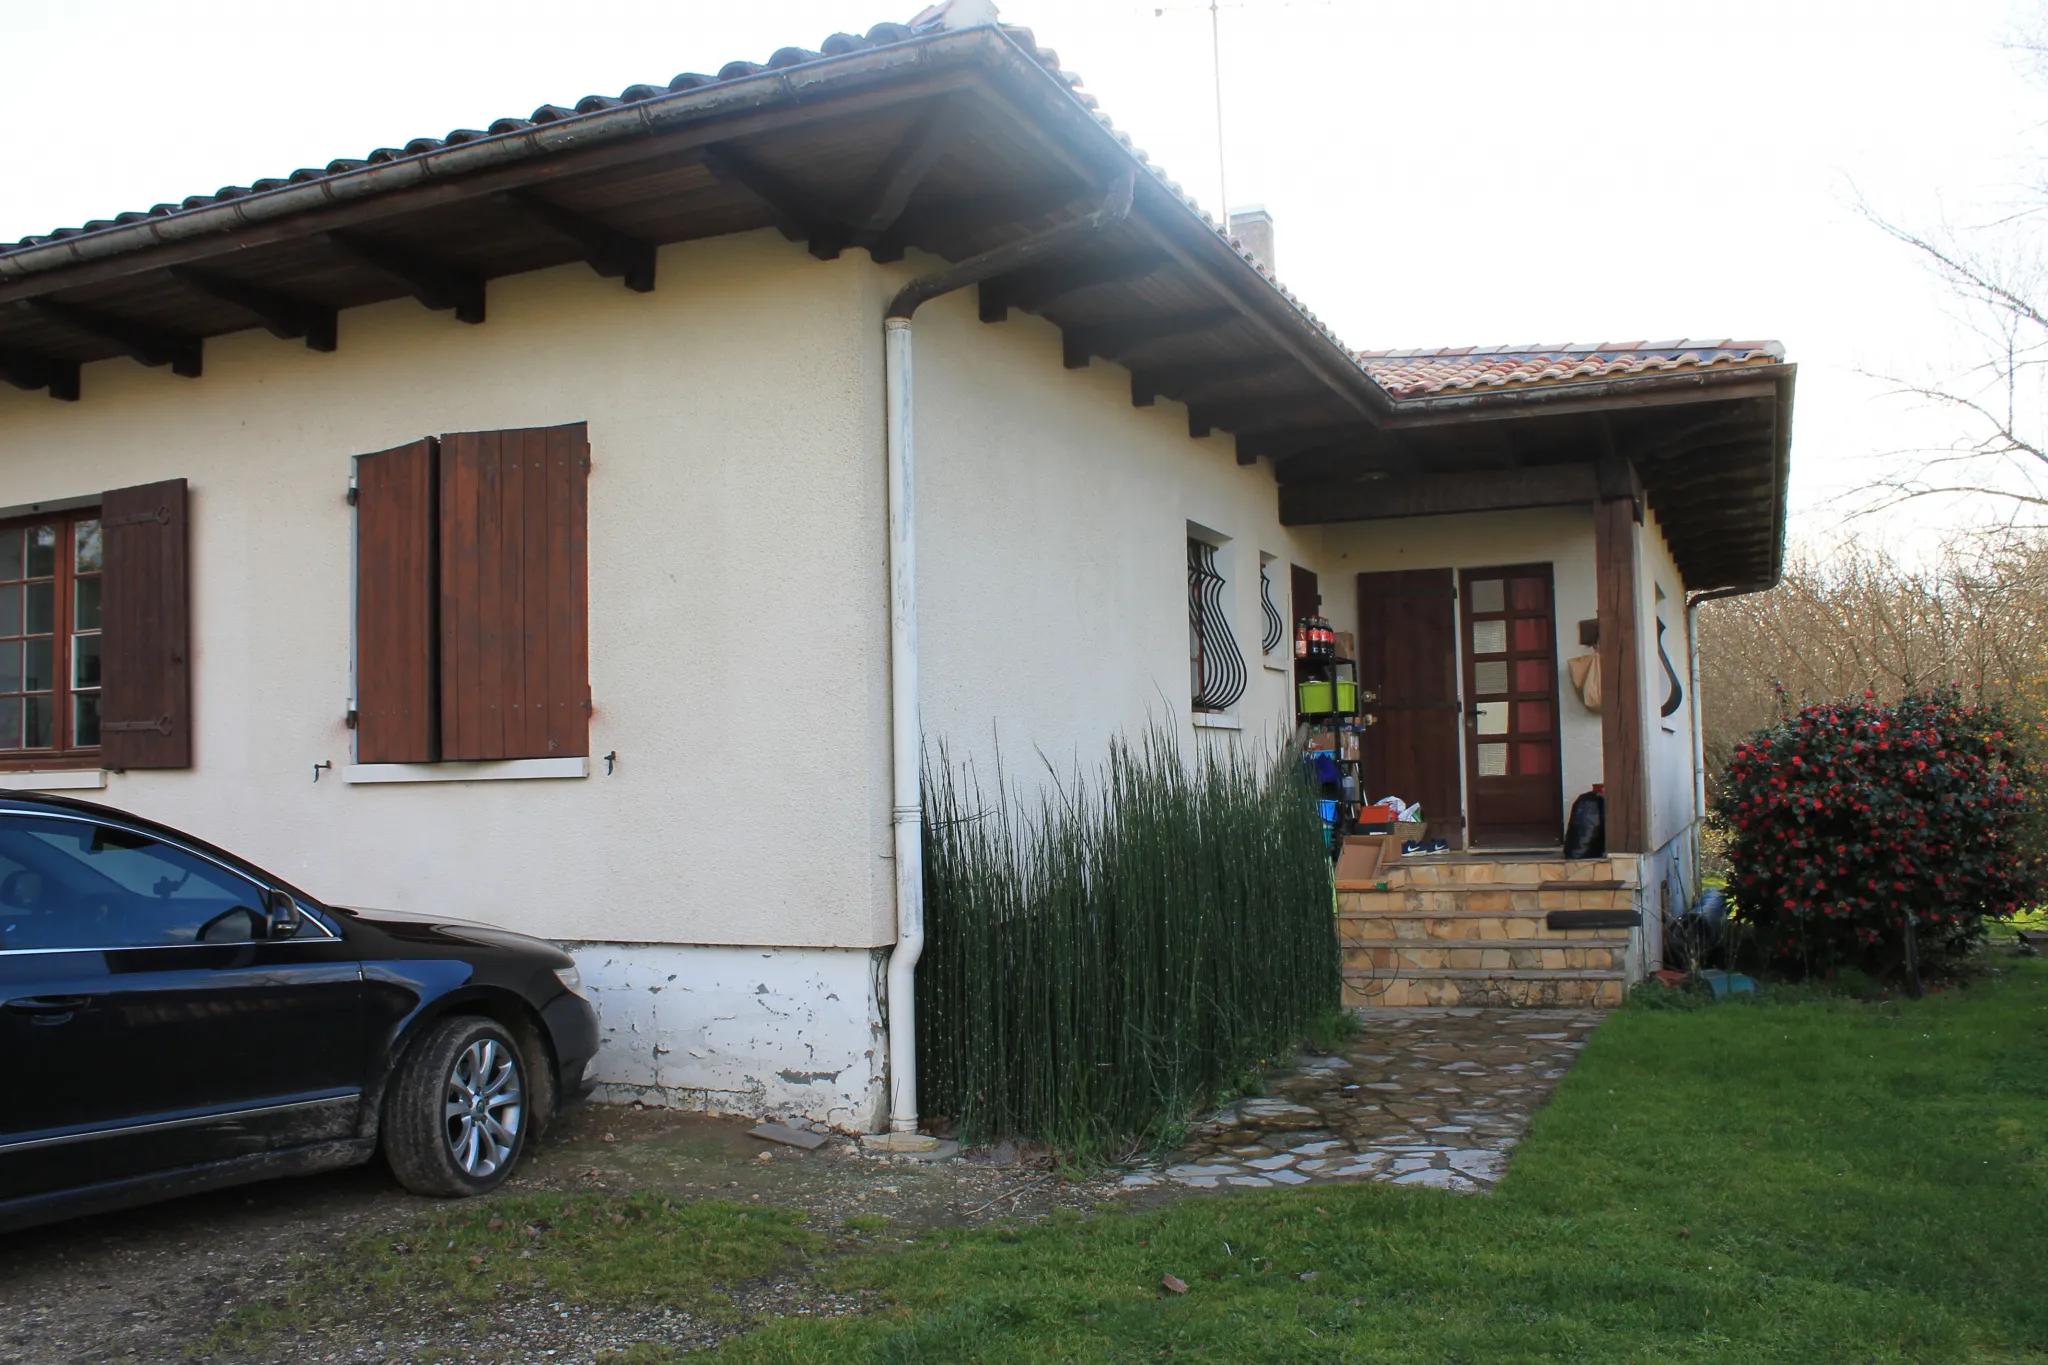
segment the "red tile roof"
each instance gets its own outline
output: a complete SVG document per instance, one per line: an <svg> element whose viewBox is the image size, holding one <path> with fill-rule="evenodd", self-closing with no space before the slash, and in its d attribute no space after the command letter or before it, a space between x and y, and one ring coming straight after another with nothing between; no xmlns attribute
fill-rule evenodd
<svg viewBox="0 0 2048 1365"><path fill-rule="evenodd" d="M1357 362L1395 399L1413 399L1474 390L1515 390L1637 377L1687 369L1727 368L1744 365L1784 363L1784 347L1775 341L1681 340L1677 341L1452 348L1354 352Z"/></svg>

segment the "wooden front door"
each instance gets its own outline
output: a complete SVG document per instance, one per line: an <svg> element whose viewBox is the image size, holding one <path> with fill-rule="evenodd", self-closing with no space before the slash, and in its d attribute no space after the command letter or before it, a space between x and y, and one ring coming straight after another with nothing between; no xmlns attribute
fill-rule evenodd
<svg viewBox="0 0 2048 1365"><path fill-rule="evenodd" d="M1461 571L1464 695L1466 699L1467 786L1472 843L1479 846L1553 845L1562 838L1562 798L1559 766L1558 673L1551 565L1538 564Z"/></svg>
<svg viewBox="0 0 2048 1365"><path fill-rule="evenodd" d="M1360 689L1377 697L1360 705L1375 721L1365 733L1362 752L1366 797L1375 800L1391 795L1421 804L1432 835L1460 845L1459 714L1455 617L1456 593L1452 569L1361 573L1358 582L1359 605L1358 658Z"/></svg>

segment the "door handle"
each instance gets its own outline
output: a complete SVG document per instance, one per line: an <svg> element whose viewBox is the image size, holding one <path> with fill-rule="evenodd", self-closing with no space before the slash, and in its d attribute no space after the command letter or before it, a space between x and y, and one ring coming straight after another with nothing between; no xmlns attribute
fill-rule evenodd
<svg viewBox="0 0 2048 1365"><path fill-rule="evenodd" d="M90 1004L91 996L49 996L45 997L23 997L6 1001L3 1008L10 1013L28 1015L38 1024L60 1024L69 1021L73 1014Z"/></svg>

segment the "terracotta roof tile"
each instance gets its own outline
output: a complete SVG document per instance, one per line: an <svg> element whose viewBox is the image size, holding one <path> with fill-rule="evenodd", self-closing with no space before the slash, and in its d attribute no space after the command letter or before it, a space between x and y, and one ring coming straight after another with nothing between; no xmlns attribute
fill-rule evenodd
<svg viewBox="0 0 2048 1365"><path fill-rule="evenodd" d="M1782 362L1785 353L1777 342L1701 341L1351 352L1321 319L1236 238L1111 121L1077 73L1061 68L1057 51L1039 46L1029 28L1003 23L1000 30L1030 58L1066 86L1078 104L1127 148L1153 179L1211 228L1321 335L1345 353L1396 400L1469 390L1519 390L1549 385L1650 375L1671 370ZM445 147L732 81L924 37L942 29L942 6L934 6L911 24L884 22L862 34L834 33L815 50L784 46L764 63L729 61L714 75L684 71L662 85L634 84L615 97L591 94L567 107L546 103L525 118L500 118L481 131L463 127L438 138L416 138L400 149L382 147L361 158L339 158L320 166L188 198L0 245L0 255L146 219L164 217L286 187L347 174L371 165L431 154Z"/></svg>
<svg viewBox="0 0 2048 1365"><path fill-rule="evenodd" d="M1726 368L1751 364L1781 364L1786 357L1782 344L1772 341L1741 341L1724 339L1553 345L1526 345L1353 352L1360 366L1395 399L1413 399L1461 392L1531 388L1645 376L1688 369Z"/></svg>

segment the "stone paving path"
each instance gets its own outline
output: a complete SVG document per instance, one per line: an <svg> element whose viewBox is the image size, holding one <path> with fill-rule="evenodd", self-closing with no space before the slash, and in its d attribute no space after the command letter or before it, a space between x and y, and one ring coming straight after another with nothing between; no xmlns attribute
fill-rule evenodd
<svg viewBox="0 0 2048 1365"><path fill-rule="evenodd" d="M1122 1184L1137 1188L1171 1182L1197 1188L1274 1187L1330 1180L1365 1179L1465 1191L1487 1191L1501 1175L1510 1149L1601 1020L1599 1014L1560 1010L1409 1009L1366 1013L1362 1027L1341 1056L1303 1057L1295 1070L1271 1085L1269 1096L1245 1099L1200 1123L1172 1159L1128 1174Z"/></svg>

